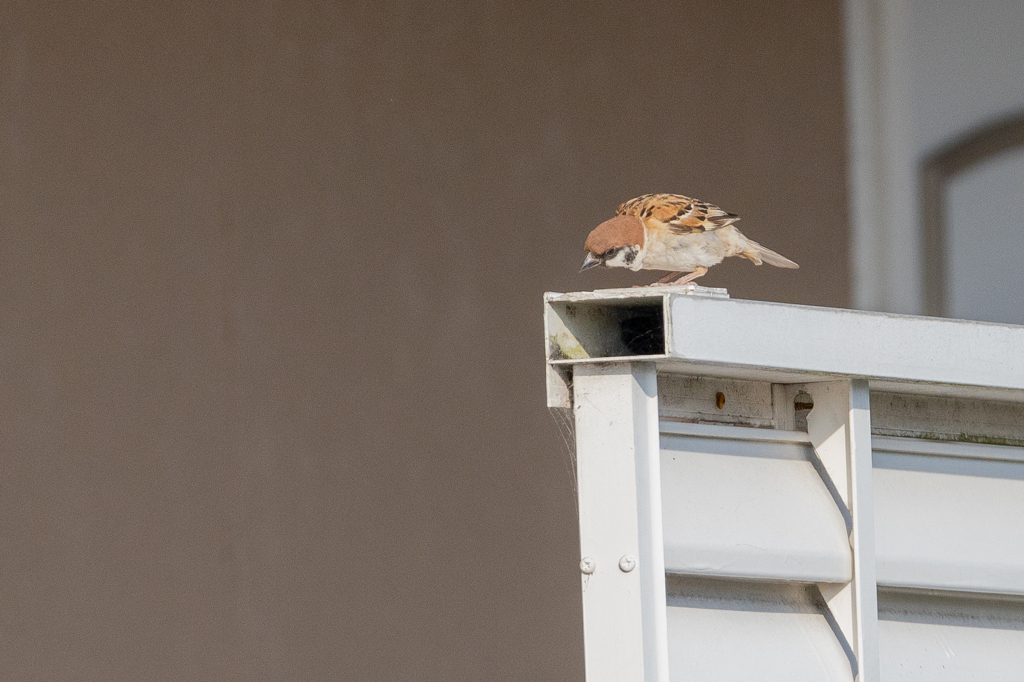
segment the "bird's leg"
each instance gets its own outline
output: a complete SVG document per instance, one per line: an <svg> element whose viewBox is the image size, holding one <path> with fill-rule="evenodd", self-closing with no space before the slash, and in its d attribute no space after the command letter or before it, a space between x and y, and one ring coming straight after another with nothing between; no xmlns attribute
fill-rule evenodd
<svg viewBox="0 0 1024 682"><path fill-rule="evenodd" d="M708 273L708 268L702 265L697 265L697 267L683 278L674 282L667 282L664 277L653 284L663 287L670 284L674 287L678 287L693 281ZM673 274L682 274L682 272L673 272Z"/></svg>
<svg viewBox="0 0 1024 682"><path fill-rule="evenodd" d="M651 285L668 285L671 281L684 274L685 273L677 271L675 272L671 272L666 275L655 282Z"/></svg>

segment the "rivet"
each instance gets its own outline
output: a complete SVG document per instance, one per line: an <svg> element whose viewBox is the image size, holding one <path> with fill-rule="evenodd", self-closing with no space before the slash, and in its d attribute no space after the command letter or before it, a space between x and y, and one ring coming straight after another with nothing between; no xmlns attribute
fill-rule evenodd
<svg viewBox="0 0 1024 682"><path fill-rule="evenodd" d="M619 566L622 571L627 573L633 570L636 566L636 558L631 555L625 555L621 557L619 562Z"/></svg>
<svg viewBox="0 0 1024 682"><path fill-rule="evenodd" d="M596 569L596 563L593 558L588 557L584 557L580 563L580 569L583 574L593 574Z"/></svg>

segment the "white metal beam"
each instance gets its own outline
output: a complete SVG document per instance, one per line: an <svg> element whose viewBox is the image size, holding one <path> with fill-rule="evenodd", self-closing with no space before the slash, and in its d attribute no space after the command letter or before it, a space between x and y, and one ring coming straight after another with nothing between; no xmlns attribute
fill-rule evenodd
<svg viewBox="0 0 1024 682"><path fill-rule="evenodd" d="M642 288L632 294L602 291L546 295L547 358L551 366L579 366L594 363L656 360L661 371L781 383L798 383L844 377L868 379L879 390L1024 401L1024 355L1017 351L1024 346L1024 326L997 324L708 297ZM629 355L629 349L615 347L607 338L622 339L621 322L630 316L630 310L644 310L657 327L650 332L664 336L665 347L646 355ZM653 313L659 307L652 300L661 301L664 319ZM552 394L552 404L564 404L564 397Z"/></svg>
<svg viewBox="0 0 1024 682"><path fill-rule="evenodd" d="M671 358L685 361L877 379L1024 389L1024 327L738 300L723 300L689 296L673 296L671 303Z"/></svg>
<svg viewBox="0 0 1024 682"><path fill-rule="evenodd" d="M586 674L588 682L668 682L668 647L660 472L660 445L656 369L652 363L614 363L576 367L573 382L576 435Z"/></svg>

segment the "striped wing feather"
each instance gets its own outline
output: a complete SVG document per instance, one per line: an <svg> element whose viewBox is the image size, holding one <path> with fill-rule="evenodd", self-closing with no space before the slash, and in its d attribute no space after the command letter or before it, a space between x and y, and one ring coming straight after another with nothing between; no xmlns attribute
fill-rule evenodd
<svg viewBox="0 0 1024 682"><path fill-rule="evenodd" d="M652 220L665 225L666 229L679 234L700 233L725 227L739 220L739 216L727 212L714 205L681 195L671 194L647 194L625 202L618 207L617 214L639 217L643 220Z"/></svg>

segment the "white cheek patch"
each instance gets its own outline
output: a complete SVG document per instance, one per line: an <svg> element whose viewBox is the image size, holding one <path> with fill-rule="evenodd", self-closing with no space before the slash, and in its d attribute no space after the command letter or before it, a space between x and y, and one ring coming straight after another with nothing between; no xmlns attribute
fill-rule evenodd
<svg viewBox="0 0 1024 682"><path fill-rule="evenodd" d="M634 271L639 271L642 267L647 251L647 247L650 242L645 239L645 243L642 245L635 245L636 252L636 256L631 265L630 264L630 269Z"/></svg>
<svg viewBox="0 0 1024 682"><path fill-rule="evenodd" d="M613 257L604 261L605 265L608 267L624 267L622 268L630 267L631 264L627 262L627 257L628 253L627 249L619 249Z"/></svg>
<svg viewBox="0 0 1024 682"><path fill-rule="evenodd" d="M603 261L607 267L618 267L627 268L635 270L639 268L639 264L641 259L641 250L638 245L620 248L613 257Z"/></svg>

